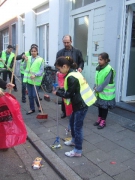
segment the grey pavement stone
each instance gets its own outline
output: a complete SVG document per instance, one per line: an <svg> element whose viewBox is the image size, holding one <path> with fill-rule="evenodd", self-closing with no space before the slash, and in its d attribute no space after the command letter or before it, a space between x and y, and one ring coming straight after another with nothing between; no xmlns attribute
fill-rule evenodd
<svg viewBox="0 0 135 180"><path fill-rule="evenodd" d="M111 158L112 160L118 162L116 161L123 162L134 157L135 155L135 154L130 152L130 151L123 148L118 148L120 149L116 149L109 152L108 154Z"/></svg>
<svg viewBox="0 0 135 180"><path fill-rule="evenodd" d="M115 176L114 177L115 180L122 180L120 179L125 180L134 180L135 178L135 171L134 171L130 169L126 171L119 174Z"/></svg>
<svg viewBox="0 0 135 180"><path fill-rule="evenodd" d="M45 142L46 140L54 138L55 140L56 136L56 135L51 132L47 132L47 133L40 134L38 135L41 140Z"/></svg>
<svg viewBox="0 0 135 180"><path fill-rule="evenodd" d="M73 170L79 174L82 178L83 180L86 179L90 179L97 176L101 175L103 172L101 169L89 161L85 162L77 166L75 166L74 165Z"/></svg>
<svg viewBox="0 0 135 180"><path fill-rule="evenodd" d="M111 164L109 160L106 161L98 164L98 165L103 171L112 177L115 175L117 175L129 169L127 166L119 162L116 162L116 164Z"/></svg>
<svg viewBox="0 0 135 180"><path fill-rule="evenodd" d="M92 180L115 180L113 178L108 175L104 173L100 175L91 179ZM119 180L120 180L120 179L119 178Z"/></svg>
<svg viewBox="0 0 135 180"><path fill-rule="evenodd" d="M134 158L128 159L128 160L123 162L123 164L127 166L133 170L135 171L135 156Z"/></svg>
<svg viewBox="0 0 135 180"><path fill-rule="evenodd" d="M120 148L120 146L113 142L109 140L106 139L102 141L95 144L95 148L96 147L100 149L105 152L108 152L114 150L112 149L116 149Z"/></svg>
<svg viewBox="0 0 135 180"><path fill-rule="evenodd" d="M92 151L97 149L98 148L94 145L85 140L83 140L83 154L85 154Z"/></svg>
<svg viewBox="0 0 135 180"><path fill-rule="evenodd" d="M122 139L116 142L116 143L126 149L130 150L130 152L133 147L135 150L135 145L134 140L127 137L127 138ZM135 154L135 151L134 152Z"/></svg>
<svg viewBox="0 0 135 180"><path fill-rule="evenodd" d="M31 176L25 173L23 174L12 175L2 178L0 178L2 180L10 180L8 179L13 180L32 180L34 179L31 177L29 177Z"/></svg>
<svg viewBox="0 0 135 180"><path fill-rule="evenodd" d="M104 140L105 140L105 138L101 136L96 134L97 133L92 133L89 135L84 137L85 140L93 144L95 144Z"/></svg>
<svg viewBox="0 0 135 180"><path fill-rule="evenodd" d="M99 149L97 149L93 151L85 154L84 156L86 157L95 164L98 164L108 159L109 159L109 155L105 152Z"/></svg>

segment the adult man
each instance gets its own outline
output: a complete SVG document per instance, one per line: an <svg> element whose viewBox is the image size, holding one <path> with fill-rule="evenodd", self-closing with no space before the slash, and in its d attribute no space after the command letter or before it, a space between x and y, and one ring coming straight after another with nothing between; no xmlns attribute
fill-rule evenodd
<svg viewBox="0 0 135 180"><path fill-rule="evenodd" d="M63 39L63 43L65 48L64 48L57 52L56 59L61 56L69 56L73 58L74 62L76 62L77 66L78 64L78 69L76 69L80 72L82 72L84 66L84 62L81 51L77 49L72 46L72 39L70 35L64 35L62 41ZM62 100L62 104L61 108L63 113L62 114L61 118L65 118L66 117L65 106L63 101Z"/></svg>
<svg viewBox="0 0 135 180"><path fill-rule="evenodd" d="M23 83L24 71L25 71L24 66L24 61L25 57L31 56L31 54L30 49L29 51L23 52L20 56L19 54L16 58L16 60L21 60L20 66L20 70L22 83L22 102L25 103L26 101L26 83ZM33 47L39 48L38 47L38 45L34 44L32 44L30 48L31 49ZM40 98L39 96L40 100L43 100Z"/></svg>
<svg viewBox="0 0 135 180"><path fill-rule="evenodd" d="M8 75L11 82L11 78L12 74L10 70L8 69L9 67L12 71L14 60L14 58L15 54L11 51L13 50L13 46L12 45L8 45L7 48L7 50L6 51L2 51L0 54L0 59L1 57L2 61L0 61L0 68L6 68L7 70L8 71L4 71L3 74L3 80L6 81L7 81L7 77ZM17 92L17 87L15 82L15 78L13 75L13 83L15 86L13 87L15 92L16 90Z"/></svg>

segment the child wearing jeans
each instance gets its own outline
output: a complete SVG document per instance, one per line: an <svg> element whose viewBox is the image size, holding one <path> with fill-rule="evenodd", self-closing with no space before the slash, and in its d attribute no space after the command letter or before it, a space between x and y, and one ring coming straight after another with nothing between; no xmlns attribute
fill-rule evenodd
<svg viewBox="0 0 135 180"><path fill-rule="evenodd" d="M105 53L101 53L98 58L98 62L99 64L96 69L95 83L95 87L94 88L97 96L97 100L96 103L95 103L98 108L98 118L96 122L95 121L94 126L97 126L98 129L103 129L106 125L106 120L108 113L108 108L112 108L111 109L115 107L115 85L114 81L115 73L114 69L109 65L110 60L108 54L104 52Z"/></svg>
<svg viewBox="0 0 135 180"><path fill-rule="evenodd" d="M76 69L76 65L71 57L67 57L61 56L56 60L55 65L58 70L63 74L66 74L64 82L64 90L62 89L58 89L57 91L53 91L53 94L62 97L66 99L66 103L69 104L69 99L71 100L73 111L70 117L70 121L72 140L68 141L67 140L64 144L68 146L73 146L74 144L75 148L71 151L65 153L66 156L71 157L80 157L82 154L83 131L83 122L85 117L88 110L88 107L94 103L95 103L96 99L93 93L88 84L84 78L81 73L74 70L72 69Z"/></svg>

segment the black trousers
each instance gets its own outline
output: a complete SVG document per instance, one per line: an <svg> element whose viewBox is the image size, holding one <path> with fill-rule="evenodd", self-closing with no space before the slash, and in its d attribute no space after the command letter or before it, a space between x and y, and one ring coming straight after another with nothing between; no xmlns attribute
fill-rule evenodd
<svg viewBox="0 0 135 180"><path fill-rule="evenodd" d="M6 81L7 81L7 77L8 75L11 82L11 79L12 73L10 71L6 71L4 72L3 73L3 80ZM13 76L13 82L12 82L15 86L14 85L14 89L18 89L17 88L15 81L15 76Z"/></svg>
<svg viewBox="0 0 135 180"><path fill-rule="evenodd" d="M106 120L108 113L108 109L105 109L98 107L99 115L98 116L100 117L104 120Z"/></svg>
<svg viewBox="0 0 135 180"><path fill-rule="evenodd" d="M64 114L66 114L65 106L63 98L62 99L61 109Z"/></svg>

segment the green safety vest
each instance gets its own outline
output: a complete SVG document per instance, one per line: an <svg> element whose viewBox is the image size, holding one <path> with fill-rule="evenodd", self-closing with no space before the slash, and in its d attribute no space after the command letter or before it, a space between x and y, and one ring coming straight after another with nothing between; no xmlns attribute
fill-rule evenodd
<svg viewBox="0 0 135 180"><path fill-rule="evenodd" d="M67 80L69 76L71 76L76 77L74 78L78 79L80 86L80 93L82 98L87 106L90 106L95 103L96 99L95 95L94 94L88 84L84 77L83 77L81 73L77 72L72 72L68 74L65 79L64 84L64 88L67 92L68 88ZM65 102L67 105L70 104L70 100L69 99L65 99Z"/></svg>
<svg viewBox="0 0 135 180"><path fill-rule="evenodd" d="M43 63L43 58L39 57L35 59L35 60L32 64L31 66L31 61L32 57L30 56L28 56L28 59L26 68L24 72L24 76L23 81L24 83L28 83L33 85L35 84L36 86L40 86L42 81L43 75L41 76L36 76L34 80L34 83L33 80L29 77L33 74L34 75L39 72L41 64Z"/></svg>
<svg viewBox="0 0 135 180"><path fill-rule="evenodd" d="M11 52L7 62L7 65L9 68L11 63L13 58L14 58L15 54ZM6 60L6 52L4 51L2 51L2 56L1 57L5 64ZM4 66L3 62L0 62L0 68L3 68Z"/></svg>
<svg viewBox="0 0 135 180"><path fill-rule="evenodd" d="M96 71L95 83L97 87L98 86L102 84L103 84L104 81L107 76L110 72L112 69L113 71L113 84L109 84L104 88L102 92L98 92L97 94L101 99L106 100L111 100L115 98L115 86L114 82L115 72L113 68L108 64L105 68L100 71Z"/></svg>
<svg viewBox="0 0 135 180"><path fill-rule="evenodd" d="M26 61L21 61L20 66L20 73L23 74L24 74L25 69L24 68L24 62ZM26 53L25 51L25 56L28 56L26 57L30 56L30 52L28 50Z"/></svg>

